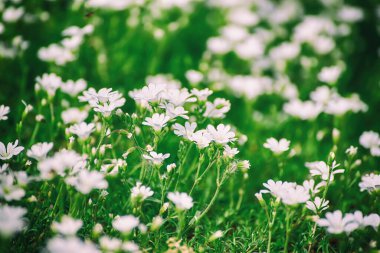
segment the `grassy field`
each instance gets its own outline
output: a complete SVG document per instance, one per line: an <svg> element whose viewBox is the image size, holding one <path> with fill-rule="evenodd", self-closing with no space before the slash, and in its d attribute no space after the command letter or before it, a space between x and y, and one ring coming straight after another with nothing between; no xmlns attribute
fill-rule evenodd
<svg viewBox="0 0 380 253"><path fill-rule="evenodd" d="M378 165L380 154L380 5L377 1L301 0L87 0L0 0L0 252L50 252L54 253L101 252L380 252L380 177Z"/></svg>

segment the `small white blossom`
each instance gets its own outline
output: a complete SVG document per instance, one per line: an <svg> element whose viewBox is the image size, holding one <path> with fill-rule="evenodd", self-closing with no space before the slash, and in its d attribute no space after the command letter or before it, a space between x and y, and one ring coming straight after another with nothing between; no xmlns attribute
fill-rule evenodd
<svg viewBox="0 0 380 253"><path fill-rule="evenodd" d="M288 150L289 150L290 141L286 139L283 138L279 140L279 141L272 137L266 140L266 143L264 143L264 147L271 150L274 154L278 155Z"/></svg>
<svg viewBox="0 0 380 253"><path fill-rule="evenodd" d="M136 186L133 187L131 191L131 198L133 202L138 202L143 201L147 198L152 196L155 193L150 189L152 188L142 185L142 183L137 181Z"/></svg>
<svg viewBox="0 0 380 253"><path fill-rule="evenodd" d="M171 192L169 192L167 198L171 201L172 201L178 210L186 210L190 209L193 205L193 200L187 193Z"/></svg>
<svg viewBox="0 0 380 253"><path fill-rule="evenodd" d="M61 218L61 221L59 222L53 222L52 227L53 230L63 235L68 236L75 236L75 235L80 228L81 228L83 224L82 220L77 220L72 218L72 217L65 215Z"/></svg>
<svg viewBox="0 0 380 253"><path fill-rule="evenodd" d="M8 118L7 114L8 115L10 111L10 108L9 107L4 105L0 105L0 121L3 120L7 120Z"/></svg>
<svg viewBox="0 0 380 253"><path fill-rule="evenodd" d="M69 132L76 135L81 139L87 139L90 135L91 133L95 131L95 125L94 123L90 123L88 124L84 122L82 122L74 125L69 128Z"/></svg>
<svg viewBox="0 0 380 253"><path fill-rule="evenodd" d="M163 127L165 127L167 123L170 119L170 117L164 114L162 114L156 113L151 116L153 117L146 117L144 122L141 124L145 125L150 126L156 131L160 131Z"/></svg>
<svg viewBox="0 0 380 253"><path fill-rule="evenodd" d="M140 223L139 219L132 215L124 215L126 216L117 217L117 218L113 220L112 225L113 228L121 232L122 233L128 234L129 233L140 224Z"/></svg>
<svg viewBox="0 0 380 253"><path fill-rule="evenodd" d="M228 125L219 124L216 128L214 126L210 125L207 126L207 130L211 136L213 141L218 144L226 144L230 142L235 140L235 134L233 131L229 131L231 130L231 127Z"/></svg>
<svg viewBox="0 0 380 253"><path fill-rule="evenodd" d="M35 159L38 161L45 159L48 153L53 147L53 143L50 143L44 142L42 143L37 143L32 146L27 152L27 156L31 158Z"/></svg>
<svg viewBox="0 0 380 253"><path fill-rule="evenodd" d="M152 151L148 153L150 154L149 155L145 154L143 156L146 160L150 161L154 164L157 165L161 165L165 159L169 158L170 156L170 154L167 154L157 153L153 151Z"/></svg>
<svg viewBox="0 0 380 253"><path fill-rule="evenodd" d="M0 142L0 159L3 160L8 160L12 158L13 156L17 156L20 152L24 150L24 147L20 146L18 146L18 140L17 140L13 143L8 143L6 148L4 144L5 143Z"/></svg>
<svg viewBox="0 0 380 253"><path fill-rule="evenodd" d="M380 175L372 173L364 175L361 177L361 181L359 184L360 190L363 191L367 191L371 193L371 192L378 191L380 188Z"/></svg>
<svg viewBox="0 0 380 253"><path fill-rule="evenodd" d="M8 237L12 235L17 232L21 231L25 226L25 221L22 217L28 212L25 208L9 206L7 205L2 205L4 206L0 206L0 234L5 236Z"/></svg>

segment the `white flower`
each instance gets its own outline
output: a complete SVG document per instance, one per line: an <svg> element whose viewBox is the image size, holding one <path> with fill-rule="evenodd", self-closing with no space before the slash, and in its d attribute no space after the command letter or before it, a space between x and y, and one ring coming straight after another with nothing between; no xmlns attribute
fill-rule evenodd
<svg viewBox="0 0 380 253"><path fill-rule="evenodd" d="M52 227L53 230L60 233L61 234L67 236L74 236L77 232L82 226L83 224L82 220L77 220L72 218L72 217L65 215L61 218L61 222L53 222Z"/></svg>
<svg viewBox="0 0 380 253"><path fill-rule="evenodd" d="M222 237L223 235L223 231L219 230L218 230L212 234L209 238L210 243L211 242Z"/></svg>
<svg viewBox="0 0 380 253"><path fill-rule="evenodd" d="M150 154L148 155L144 154L143 156L146 160L150 161L154 164L157 165L161 165L165 159L169 158L170 156L170 154L167 154L157 153L153 151L152 151L148 153Z"/></svg>
<svg viewBox="0 0 380 253"><path fill-rule="evenodd" d="M144 105L150 102L157 102L161 99L162 95L162 92L166 89L166 85L149 83L146 87L145 85L141 90L134 90L130 92L129 93L129 94L134 100L142 105Z"/></svg>
<svg viewBox="0 0 380 253"><path fill-rule="evenodd" d="M9 205L3 205L5 206L0 206L0 234L1 234L7 237L12 235L17 232L21 231L25 226L25 220L24 222L23 217L27 212L26 208L7 206Z"/></svg>
<svg viewBox="0 0 380 253"><path fill-rule="evenodd" d="M7 120L8 118L7 114L9 114L10 110L10 108L9 107L4 105L0 105L0 121L3 120Z"/></svg>
<svg viewBox="0 0 380 253"><path fill-rule="evenodd" d="M133 187L131 191L131 198L133 202L138 202L143 201L147 198L153 195L155 193L150 189L152 188L142 185L142 183L137 181L136 186Z"/></svg>
<svg viewBox="0 0 380 253"><path fill-rule="evenodd" d="M66 93L73 97L75 97L87 87L87 82L83 79L76 80L78 81L69 80L61 84L61 88L62 92Z"/></svg>
<svg viewBox="0 0 380 253"><path fill-rule="evenodd" d="M223 154L225 157L232 158L237 154L239 153L238 149L236 148L232 148L228 145L224 146L224 149Z"/></svg>
<svg viewBox="0 0 380 253"><path fill-rule="evenodd" d="M173 125L174 133L178 136L182 136L186 139L191 139L192 135L193 135L195 130L197 126L197 123L193 122L192 123L188 122L185 122L185 126L179 125L181 124L176 123Z"/></svg>
<svg viewBox="0 0 380 253"><path fill-rule="evenodd" d="M87 139L90 135L91 133L95 131L95 125L94 123L90 123L88 124L84 122L82 122L74 125L69 128L69 132L76 135L80 138L83 139Z"/></svg>
<svg viewBox="0 0 380 253"><path fill-rule="evenodd" d="M210 133L206 130L200 130L194 133L193 133L189 139L192 141L197 145L199 149L202 149L209 146L213 139Z"/></svg>
<svg viewBox="0 0 380 253"><path fill-rule="evenodd" d="M181 117L185 119L189 119L189 116L185 115L188 113L182 106L177 106L177 107L172 104L167 104L163 107L166 109L166 114L171 118L169 119L173 119L177 117Z"/></svg>
<svg viewBox="0 0 380 253"><path fill-rule="evenodd" d="M186 102L195 102L196 100L195 96L194 98L191 93L189 93L187 89L170 89L168 90L162 94L163 98L169 102L170 103L177 107L179 106L183 106Z"/></svg>
<svg viewBox="0 0 380 253"><path fill-rule="evenodd" d="M40 161L46 158L47 154L53 147L53 143L50 143L45 142L41 143L37 143L32 146L27 152L27 155L28 157L36 159L38 161Z"/></svg>
<svg viewBox="0 0 380 253"><path fill-rule="evenodd" d="M85 169L83 169L75 176L66 178L66 183L67 183L73 186L80 192L84 194L88 194L89 193L94 189L106 189L108 186L108 182L104 179L104 175L101 173L97 171L89 171Z"/></svg>
<svg viewBox="0 0 380 253"><path fill-rule="evenodd" d="M62 81L61 77L60 77L53 73L49 74L46 74L46 73L41 76L43 77L37 77L36 80L37 84L36 84L38 88L42 88L43 89L47 92L49 96L54 96L56 92L57 89L61 87Z"/></svg>
<svg viewBox="0 0 380 253"><path fill-rule="evenodd" d="M13 157L13 156L17 156L20 152L24 150L24 147L20 146L18 146L18 140L17 140L12 144L13 143L8 143L6 148L5 146L1 141L0 144L0 159L3 160L7 160Z"/></svg>
<svg viewBox="0 0 380 253"><path fill-rule="evenodd" d="M162 114L156 113L151 116L153 117L146 117L144 122L141 124L145 125L150 126L156 131L160 131L163 127L165 127L167 123L170 119L170 117L164 114Z"/></svg>
<svg viewBox="0 0 380 253"><path fill-rule="evenodd" d="M127 164L125 160L121 159L112 159L110 164L103 164L101 167L101 172L102 172L109 175L114 175L118 174L120 168L127 166Z"/></svg>
<svg viewBox="0 0 380 253"><path fill-rule="evenodd" d="M274 153L277 155L289 150L290 141L286 139L283 138L279 140L279 141L272 137L272 138L267 139L263 146L268 149L269 149Z"/></svg>
<svg viewBox="0 0 380 253"><path fill-rule="evenodd" d="M198 84L202 81L203 77L203 74L201 72L194 70L189 70L187 71L186 71L185 75L187 80L192 84ZM196 95L193 91L191 92L195 95Z"/></svg>
<svg viewBox="0 0 380 253"><path fill-rule="evenodd" d="M315 119L322 111L322 105L315 103L312 101L307 101L303 102L299 100L295 99L285 104L283 108L284 112L288 114L301 119L302 120L308 120Z"/></svg>
<svg viewBox="0 0 380 253"><path fill-rule="evenodd" d="M90 106L94 108L94 111L99 112L103 114L103 116L107 117L116 109L123 106L125 102L125 98L122 97L122 94L116 91L112 91L112 88L103 88L98 91L98 93L94 88L90 88L86 91L84 91L82 96L79 96L79 100L83 102L87 102L91 105Z"/></svg>
<svg viewBox="0 0 380 253"><path fill-rule="evenodd" d="M76 58L71 49L62 46L57 44L52 44L47 47L43 47L39 49L38 54L38 58L43 61L49 62L53 62L57 65L61 66L66 64L67 62L71 62L75 60L75 58Z"/></svg>
<svg viewBox="0 0 380 253"><path fill-rule="evenodd" d="M316 222L319 226L323 227L327 227L327 231L332 234L339 234L345 232L349 233L356 229L359 226L355 223L352 223L353 217L349 216L343 216L341 211L337 210L332 213L330 212L326 213L326 218L319 218Z"/></svg>
<svg viewBox="0 0 380 253"><path fill-rule="evenodd" d="M11 174L3 174L1 175L0 176L0 196L3 198L7 201L18 200L22 199L25 195L25 191L20 186L15 183L14 176Z"/></svg>
<svg viewBox="0 0 380 253"><path fill-rule="evenodd" d="M294 205L302 203L304 203L310 199L310 195L308 189L307 189L302 186L292 182L287 182L268 180L268 182L263 184L266 189L267 187L267 190L261 190L260 193L269 193L278 198L280 198L283 203L287 205Z"/></svg>
<svg viewBox="0 0 380 253"><path fill-rule="evenodd" d="M329 201L321 198L320 197L316 197L313 201L307 201L306 204L306 208L307 208L317 214L317 213L322 211L328 208L329 206Z"/></svg>
<svg viewBox="0 0 380 253"><path fill-rule="evenodd" d="M16 7L11 6L7 8L6 8L3 13L2 16L3 21L8 23L12 23L16 22L23 16L25 12L24 7L14 8Z"/></svg>
<svg viewBox="0 0 380 253"><path fill-rule="evenodd" d="M359 21L363 19L364 15L364 14L363 10L357 7L346 5L344 5L339 11L337 17L338 15L339 20L342 21L351 23Z"/></svg>
<svg viewBox="0 0 380 253"><path fill-rule="evenodd" d="M118 217L113 220L112 225L113 228L121 232L122 233L128 234L129 233L140 224L140 223L139 219L132 215L126 215L124 216Z"/></svg>
<svg viewBox="0 0 380 253"><path fill-rule="evenodd" d="M226 144L230 142L235 140L235 134L233 131L229 131L231 130L231 127L228 125L220 124L215 128L214 126L210 125L207 126L207 130L211 136L213 141L218 144Z"/></svg>
<svg viewBox="0 0 380 253"><path fill-rule="evenodd" d="M336 174L343 173L344 171L344 169L340 169L336 170L334 169L340 165L338 164L336 164L335 161L333 163L331 167L327 165L324 161L316 161L314 162L309 162L305 163L305 165L308 169L309 168L311 176L320 176L322 180L323 180L327 181L329 178L330 168L331 170L330 180L331 182L334 178L335 173Z"/></svg>
<svg viewBox="0 0 380 253"><path fill-rule="evenodd" d="M107 252L114 252L119 251L122 245L122 241L121 240L117 238L113 238L106 236L102 236L99 240L100 247L103 249Z"/></svg>
<svg viewBox="0 0 380 253"><path fill-rule="evenodd" d="M132 241L127 241L122 244L122 250L127 252L134 253L138 253L140 252L139 247L137 244Z"/></svg>
<svg viewBox="0 0 380 253"><path fill-rule="evenodd" d="M380 189L380 175L374 174L375 173L371 173L369 174L364 175L361 177L361 181L359 184L360 190L363 191L367 191L371 193Z"/></svg>
<svg viewBox="0 0 380 253"><path fill-rule="evenodd" d="M193 205L193 200L187 193L171 192L169 192L167 197L169 200L173 202L178 210L186 210L190 209Z"/></svg>
<svg viewBox="0 0 380 253"><path fill-rule="evenodd" d="M80 123L84 121L88 116L88 112L84 110L81 110L77 108L70 108L62 112L61 117L63 121L65 124Z"/></svg>
<svg viewBox="0 0 380 253"><path fill-rule="evenodd" d="M83 163L83 159L79 154L72 150L61 150L53 155L52 157L47 158L43 160L38 163L38 169L40 170L41 176L44 179L50 179L55 175L65 176L65 170L73 170L75 166L81 163Z"/></svg>
<svg viewBox="0 0 380 253"><path fill-rule="evenodd" d="M364 132L363 132L359 139L359 143L365 148L370 149L372 155L375 156L380 156L379 152L377 152L380 147L380 139L379 134L373 131L366 131Z"/></svg>
<svg viewBox="0 0 380 253"><path fill-rule="evenodd" d="M330 83L331 84L336 83L336 82L340 76L342 71L342 68L339 66L333 66L329 67L325 67L318 73L318 77L319 81L326 83Z"/></svg>
<svg viewBox="0 0 380 253"><path fill-rule="evenodd" d="M206 109L203 115L203 116L211 118L224 118L226 113L230 110L231 106L230 102L228 100L221 98L216 98L213 103L209 102L206 102Z"/></svg>
<svg viewBox="0 0 380 253"><path fill-rule="evenodd" d="M80 253L78 252L85 253L101 253L101 251L97 249L96 245L93 243L89 241L84 242L78 238L76 237L70 237L64 238L60 237L56 237L54 238L49 240L47 244L47 251L50 253Z"/></svg>
<svg viewBox="0 0 380 253"><path fill-rule="evenodd" d="M195 95L198 99L200 101L206 101L208 97L209 96L214 92L207 88L205 89L199 90L195 88L191 90L191 93Z"/></svg>

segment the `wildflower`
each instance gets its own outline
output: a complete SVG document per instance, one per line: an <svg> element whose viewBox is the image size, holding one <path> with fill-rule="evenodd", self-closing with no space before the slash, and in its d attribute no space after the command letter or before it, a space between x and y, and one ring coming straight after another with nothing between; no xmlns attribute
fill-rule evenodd
<svg viewBox="0 0 380 253"><path fill-rule="evenodd" d="M156 131L160 131L163 127L165 127L167 123L170 119L170 117L164 114L160 114L156 113L151 116L153 117L146 117L144 122L141 124L145 125L150 126Z"/></svg>
<svg viewBox="0 0 380 253"><path fill-rule="evenodd" d="M4 198L7 201L18 200L22 199L25 195L25 191L18 185L15 182L14 176L11 174L3 174L1 175L0 176L0 197Z"/></svg>
<svg viewBox="0 0 380 253"><path fill-rule="evenodd" d="M237 154L239 153L238 149L236 148L232 148L228 145L224 146L224 149L223 154L225 157L232 158Z"/></svg>
<svg viewBox="0 0 380 253"><path fill-rule="evenodd" d="M73 186L80 192L84 194L88 194L89 193L94 189L106 189L108 186L108 182L104 179L104 175L102 173L95 171L89 171L85 169L82 169L76 176L68 177L65 182Z"/></svg>
<svg viewBox="0 0 380 253"><path fill-rule="evenodd" d="M200 130L192 134L190 140L193 140L191 141L195 142L199 149L202 149L209 146L209 145L212 141L213 140L211 134L206 130Z"/></svg>
<svg viewBox="0 0 380 253"><path fill-rule="evenodd" d="M178 136L182 136L186 139L191 139L197 126L197 123L193 122L192 123L188 122L185 122L185 126L179 125L181 124L176 123L173 125L174 133Z"/></svg>
<svg viewBox="0 0 380 253"><path fill-rule="evenodd" d="M60 77L53 73L49 74L44 73L41 77L37 77L36 80L37 84L36 84L38 88L42 88L43 89L47 92L49 96L54 96L55 94L57 89L61 87L62 81L61 77Z"/></svg>
<svg viewBox="0 0 380 253"><path fill-rule="evenodd" d="M47 251L51 253L74 253L78 252L95 253L100 253L100 250L98 250L95 244L89 241L84 242L79 239L80 238L74 237L69 237L65 238L61 237L57 237L50 239L47 244Z"/></svg>
<svg viewBox="0 0 380 253"><path fill-rule="evenodd" d="M343 217L342 212L338 210L331 213L331 212L326 213L326 218L320 218L316 221L319 226L323 227L327 227L327 231L332 234L339 234L345 232L351 232L357 228L359 226L355 223L352 223L352 217L344 215L346 216Z"/></svg>
<svg viewBox="0 0 380 253"><path fill-rule="evenodd" d="M192 94L193 94L197 97L199 101L206 101L209 96L214 92L207 88L205 89L199 90L195 88L191 90Z"/></svg>
<svg viewBox="0 0 380 253"><path fill-rule="evenodd" d="M359 183L360 191L367 191L371 193L380 189L380 175L374 174L375 173L372 173L364 175L361 178L361 182Z"/></svg>
<svg viewBox="0 0 380 253"><path fill-rule="evenodd" d="M63 121L65 124L80 123L84 121L88 116L88 112L84 110L81 110L77 108L69 108L61 113L61 117Z"/></svg>
<svg viewBox="0 0 380 253"><path fill-rule="evenodd" d="M103 164L101 167L101 172L103 172L106 174L110 175L114 175L118 174L120 168L127 166L127 164L125 160L121 159L112 159L110 164Z"/></svg>
<svg viewBox="0 0 380 253"><path fill-rule="evenodd" d="M137 244L132 241L127 241L122 244L122 250L127 252L134 253L138 253L140 252L139 247Z"/></svg>
<svg viewBox="0 0 380 253"><path fill-rule="evenodd" d="M237 167L241 169L243 172L247 172L250 167L251 166L249 161L247 160L241 160L243 161L239 161L237 164Z"/></svg>
<svg viewBox="0 0 380 253"><path fill-rule="evenodd" d="M358 148L351 145L345 152L347 154L352 157L356 155L357 153Z"/></svg>
<svg viewBox="0 0 380 253"><path fill-rule="evenodd" d="M4 105L0 105L0 121L3 120L7 120L8 118L7 114L9 114L10 110L10 108L9 107Z"/></svg>
<svg viewBox="0 0 380 253"><path fill-rule="evenodd" d="M24 150L24 147L20 146L18 146L18 140L17 140L12 144L13 143L8 143L6 148L5 146L1 141L0 144L0 159L2 160L6 160L10 159L14 156L17 156L20 152Z"/></svg>
<svg viewBox="0 0 380 253"><path fill-rule="evenodd" d="M66 81L61 84L61 88L62 92L69 94L70 96L75 97L81 92L86 89L87 85L87 83L84 79L80 79L76 81L70 80Z"/></svg>
<svg viewBox="0 0 380 253"><path fill-rule="evenodd" d="M210 102L206 102L206 109L203 115L203 116L211 118L224 118L226 113L230 110L231 105L229 101L225 99L220 98L216 98L213 103Z"/></svg>
<svg viewBox="0 0 380 253"><path fill-rule="evenodd" d="M285 104L283 109L285 113L301 119L302 120L310 120L314 119L321 113L323 109L322 105L315 103L312 101L307 101L303 102L299 100L291 100L291 101Z"/></svg>
<svg viewBox="0 0 380 253"><path fill-rule="evenodd" d="M12 6L6 8L3 13L2 16L3 21L9 23L14 23L16 22L24 15L25 11L24 7L20 7L16 8Z"/></svg>
<svg viewBox="0 0 380 253"><path fill-rule="evenodd" d="M12 235L17 232L21 231L25 226L25 222L23 218L23 216L28 212L25 208L9 206L7 205L2 205L4 206L0 206L0 233L4 236L8 237Z"/></svg>
<svg viewBox="0 0 380 253"><path fill-rule="evenodd" d="M169 174L173 169L175 169L176 168L176 164L174 163L167 165L166 169Z"/></svg>
<svg viewBox="0 0 380 253"><path fill-rule="evenodd" d="M27 155L28 157L36 159L38 161L40 161L46 158L47 154L53 147L53 143L50 143L45 142L41 143L37 143L32 146L27 152Z"/></svg>
<svg viewBox="0 0 380 253"><path fill-rule="evenodd" d="M121 240L117 238L113 238L106 236L101 236L99 240L100 247L107 252L115 252L120 250L122 245L122 241Z"/></svg>
<svg viewBox="0 0 380 253"><path fill-rule="evenodd" d="M331 167L328 165L323 161L318 161L314 162L308 162L304 165L309 168L311 176L320 176L322 180L328 181L329 177L331 182L334 178L334 175L337 174L343 173L345 169L341 169L335 170L339 165L340 164L336 164L334 160L333 165L332 163Z"/></svg>
<svg viewBox="0 0 380 253"><path fill-rule="evenodd" d="M213 141L218 144L227 144L227 143L235 140L235 133L232 131L229 130L232 128L228 125L219 124L216 128L214 126L210 125L207 126L207 130L208 132L211 136Z"/></svg>
<svg viewBox="0 0 380 253"><path fill-rule="evenodd" d="M117 218L113 220L112 225L113 228L124 234L128 234L129 233L140 224L140 223L139 219L132 215L124 215L126 216L117 217Z"/></svg>
<svg viewBox="0 0 380 253"><path fill-rule="evenodd" d="M172 104L166 104L164 108L166 109L166 113L170 118L171 119L175 119L173 118L180 117L185 119L189 119L189 116L185 115L188 113L182 106L177 106L177 107Z"/></svg>
<svg viewBox="0 0 380 253"><path fill-rule="evenodd" d="M72 217L65 215L61 218L61 222L53 222L52 227L53 230L60 233L61 234L67 236L75 236L75 235L80 228L81 228L83 224L82 220L77 220L72 218Z"/></svg>
<svg viewBox="0 0 380 253"><path fill-rule="evenodd" d="M179 106L183 106L186 102L195 102L196 100L197 99L193 97L191 93L189 93L187 89L170 89L168 90L162 94L163 98L169 102L170 103L177 107Z"/></svg>
<svg viewBox="0 0 380 253"><path fill-rule="evenodd" d="M190 83L195 85L200 83L201 82L203 78L203 74L201 72L194 70L187 70L185 74L186 78ZM199 97L192 91L192 93L198 97L199 100Z"/></svg>
<svg viewBox="0 0 380 253"><path fill-rule="evenodd" d="M80 138L83 139L87 139L91 133L95 131L95 125L94 123L90 123L88 124L84 122L82 122L74 125L69 128L69 132L76 135Z"/></svg>
<svg viewBox="0 0 380 253"><path fill-rule="evenodd" d="M137 102L142 105L144 105L148 103L158 102L161 98L162 97L162 93L165 91L166 87L165 85L149 83L146 87L145 85L141 90L136 90L129 92L129 95Z"/></svg>
<svg viewBox="0 0 380 253"><path fill-rule="evenodd" d="M146 160L150 161L154 164L157 165L161 165L164 160L170 157L170 154L167 154L157 153L153 151L149 152L149 155L145 154L143 156Z"/></svg>
<svg viewBox="0 0 380 253"><path fill-rule="evenodd" d="M190 209L193 205L193 200L188 194L184 193L174 192L169 192L167 198L175 204L176 208L177 209L181 211Z"/></svg>
<svg viewBox="0 0 380 253"><path fill-rule="evenodd" d="M40 170L41 176L44 179L50 179L55 175L65 176L65 170L73 170L75 165L76 166L82 162L83 162L83 158L77 153L75 151L69 150L62 150L58 152L57 152L52 156L40 161L38 164L38 169Z"/></svg>
<svg viewBox="0 0 380 253"><path fill-rule="evenodd" d="M266 140L266 143L264 143L264 147L271 150L271 151L277 155L278 155L288 150L289 150L289 146L290 142L289 140L283 138L279 140L279 141L272 137Z"/></svg>
<svg viewBox="0 0 380 253"><path fill-rule="evenodd" d="M292 182L287 182L268 180L268 182L263 184L267 189L268 190L261 190L260 193L269 193L278 198L281 199L282 202L287 205L294 205L307 202L309 200L310 196L310 195L307 189L306 189L302 186Z"/></svg>
<svg viewBox="0 0 380 253"><path fill-rule="evenodd" d="M343 69L339 66L333 66L329 67L325 67L318 73L318 77L319 81L326 83L332 84L336 83L341 74L342 70Z"/></svg>
<svg viewBox="0 0 380 253"><path fill-rule="evenodd" d="M147 198L153 195L154 192L152 191L150 187L143 186L141 182L137 182L136 184L137 185L133 187L131 191L131 196L132 202L134 202L138 203L143 201Z"/></svg>
<svg viewBox="0 0 380 253"><path fill-rule="evenodd" d="M313 201L307 201L306 204L306 208L307 208L317 214L322 211L328 208L329 206L329 201L321 198L320 197L316 197Z"/></svg>
<svg viewBox="0 0 380 253"><path fill-rule="evenodd" d="M123 106L125 102L125 98L122 97L122 94L116 91L112 91L112 88L102 88L97 92L94 88L90 88L86 91L84 91L82 96L79 96L79 100L83 102L88 102L93 109L94 107L94 111L99 112L104 116L107 117L115 110Z"/></svg>
<svg viewBox="0 0 380 253"><path fill-rule="evenodd" d="M360 144L365 148L368 149L370 149L371 154L374 156L380 156L380 138L378 133L371 131L366 131L364 132L363 132L359 139Z"/></svg>

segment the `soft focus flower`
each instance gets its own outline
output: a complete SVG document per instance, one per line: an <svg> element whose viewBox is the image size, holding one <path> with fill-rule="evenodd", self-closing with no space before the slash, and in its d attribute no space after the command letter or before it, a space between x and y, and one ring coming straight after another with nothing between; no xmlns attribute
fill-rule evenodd
<svg viewBox="0 0 380 253"><path fill-rule="evenodd" d="M133 187L131 191L131 198L133 202L138 202L143 201L147 198L153 195L154 192L152 191L150 187L143 186L141 182L137 182L136 184L137 185Z"/></svg>
<svg viewBox="0 0 380 253"><path fill-rule="evenodd" d="M145 154L143 156L146 160L150 161L154 164L157 165L161 165L164 160L170 157L170 154L167 154L157 153L153 151L148 153L150 154L149 155Z"/></svg>
<svg viewBox="0 0 380 253"><path fill-rule="evenodd" d="M28 157L36 159L38 161L40 161L46 158L47 154L53 147L53 143L50 143L45 142L41 143L37 143L32 146L27 152L27 155Z"/></svg>
<svg viewBox="0 0 380 253"><path fill-rule="evenodd" d="M126 216L117 217L112 223L112 227L122 233L128 234L129 233L140 224L140 220L132 215L124 215Z"/></svg>
<svg viewBox="0 0 380 253"><path fill-rule="evenodd" d="M145 121L141 124L145 125L150 126L156 131L160 131L163 127L165 127L167 123L170 119L170 117L164 114L160 114L156 113L149 117L145 118Z"/></svg>
<svg viewBox="0 0 380 253"><path fill-rule="evenodd" d="M277 155L289 150L290 141L286 139L283 138L279 140L279 141L272 137L266 140L266 143L264 143L264 147L271 150L271 151Z"/></svg>
<svg viewBox="0 0 380 253"><path fill-rule="evenodd" d="M59 222L53 222L52 227L53 230L63 235L68 236L75 236L75 235L80 228L81 228L83 224L82 220L77 220L72 218L72 217L65 215L61 218L61 221Z"/></svg>
<svg viewBox="0 0 380 253"><path fill-rule="evenodd" d="M374 174L375 173L372 173L364 175L361 178L361 182L359 183L360 191L367 191L371 193L380 189L380 175Z"/></svg>
<svg viewBox="0 0 380 253"><path fill-rule="evenodd" d="M187 193L171 192L167 196L169 200L173 202L177 209L181 211L190 209L193 205L193 200Z"/></svg>
<svg viewBox="0 0 380 253"><path fill-rule="evenodd" d="M25 226L25 220L24 222L23 217L27 212L26 208L7 206L9 205L2 205L4 206L0 206L0 232L2 235L7 237L12 235L17 232L21 231Z"/></svg>

